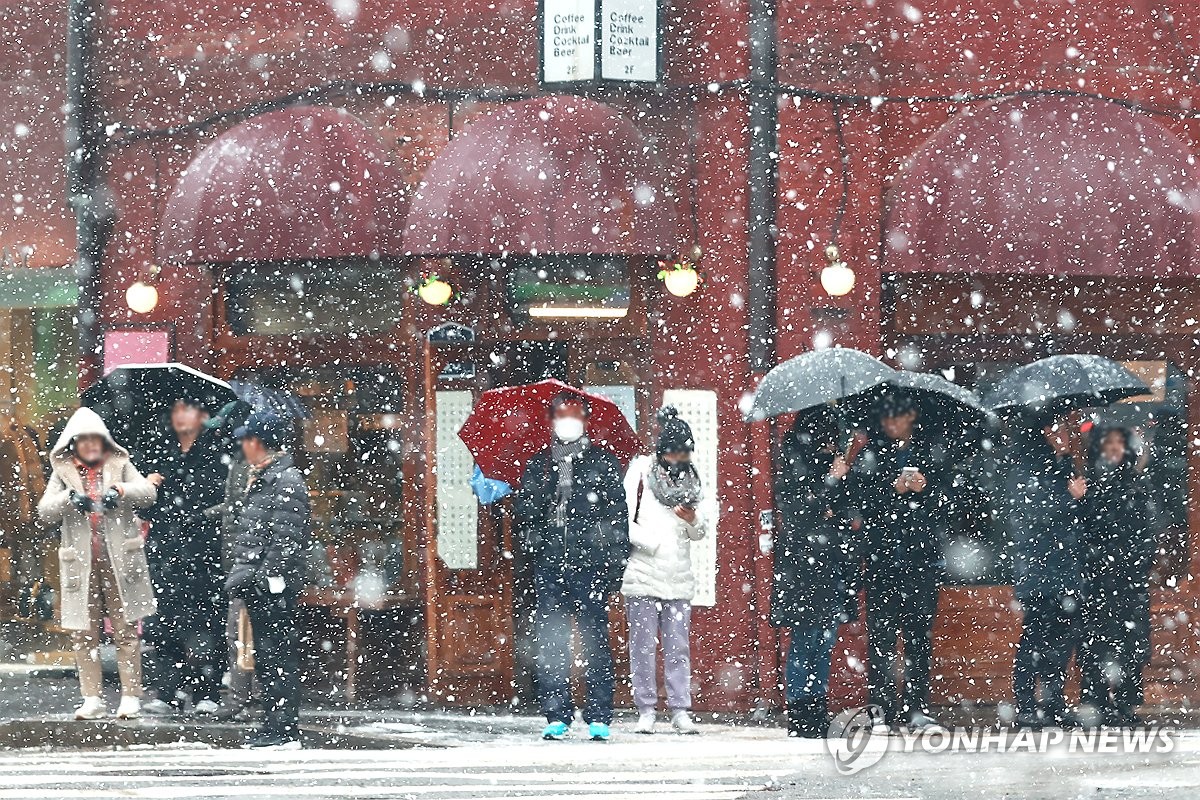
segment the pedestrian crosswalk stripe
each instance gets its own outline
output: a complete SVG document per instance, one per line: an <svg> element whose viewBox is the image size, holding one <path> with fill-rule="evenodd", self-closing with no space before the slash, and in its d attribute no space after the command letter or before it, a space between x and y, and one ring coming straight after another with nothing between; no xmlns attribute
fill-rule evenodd
<svg viewBox="0 0 1200 800"><path fill-rule="evenodd" d="M581 758L585 748L540 751L535 763L514 754L491 765L479 764L477 749L468 754L414 750L381 752L312 750L295 752L236 751L182 747L177 749L10 753L0 758L0 800L21 799L167 800L171 798L386 798L544 800L573 795L605 800L731 800L774 785L784 773L777 758L750 759L757 765L741 769L700 769L648 760L624 770L596 769ZM457 767L455 757L471 766Z"/></svg>

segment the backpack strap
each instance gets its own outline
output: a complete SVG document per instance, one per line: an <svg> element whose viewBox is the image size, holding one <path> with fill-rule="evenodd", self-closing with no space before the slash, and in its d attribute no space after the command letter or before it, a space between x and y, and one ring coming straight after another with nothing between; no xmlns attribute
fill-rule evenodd
<svg viewBox="0 0 1200 800"><path fill-rule="evenodd" d="M644 489L645 477L640 475L636 495L635 508L633 520L634 524L639 524L640 518L640 511Z"/></svg>

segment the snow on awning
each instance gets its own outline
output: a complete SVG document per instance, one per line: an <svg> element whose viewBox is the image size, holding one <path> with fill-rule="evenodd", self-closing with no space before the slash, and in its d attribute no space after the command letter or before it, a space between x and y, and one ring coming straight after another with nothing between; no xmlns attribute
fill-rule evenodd
<svg viewBox="0 0 1200 800"><path fill-rule="evenodd" d="M273 261L401 254L400 233L404 216L405 190L403 179L382 160L383 145L364 123L343 109L330 107L293 107L256 116L224 132L198 153L182 174L165 207L160 227L159 256L169 261L193 263L224 263L242 260Z"/></svg>
<svg viewBox="0 0 1200 800"><path fill-rule="evenodd" d="M1192 274L1200 273L1200 190L1193 156L1171 132L1147 115L1104 101L1084 98L1042 97L989 103L963 112L946 123L903 165L886 198L884 272L1013 273L1114 276Z"/></svg>
<svg viewBox="0 0 1200 800"><path fill-rule="evenodd" d="M468 123L429 166L413 198L403 239L408 252L430 255L465 253L506 253L648 255L677 253L685 243L667 186L666 171L639 131L627 120L606 105L575 96L549 96L503 105L484 112Z"/></svg>

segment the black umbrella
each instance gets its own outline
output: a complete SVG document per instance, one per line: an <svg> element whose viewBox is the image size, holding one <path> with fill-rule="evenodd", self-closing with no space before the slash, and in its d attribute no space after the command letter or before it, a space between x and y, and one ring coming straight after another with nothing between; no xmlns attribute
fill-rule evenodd
<svg viewBox="0 0 1200 800"><path fill-rule="evenodd" d="M754 395L750 409L745 415L747 420L756 421L788 413L797 412L846 398L872 388L896 374L895 370L868 354L848 348L830 348L810 352L791 359L773 368L763 379Z"/></svg>
<svg viewBox="0 0 1200 800"><path fill-rule="evenodd" d="M898 371L876 388L849 399L842 404L850 421L860 425L866 422L875 403L884 395L890 392L904 393L914 398L921 410L921 420L926 428L935 428L955 438L972 429L982 429L990 424L992 416L975 393L936 374L905 371Z"/></svg>
<svg viewBox="0 0 1200 800"><path fill-rule="evenodd" d="M216 414L228 403L238 399L230 386L225 382L180 363L166 363L151 365L127 365L118 367L83 393L81 403L95 410L111 428L114 435L128 447L139 449L138 444L161 435L167 413L177 400L183 399L202 407L211 414Z"/></svg>
<svg viewBox="0 0 1200 800"><path fill-rule="evenodd" d="M1004 376L987 396L987 406L996 410L1023 408L1045 413L1056 413L1073 409L1107 405L1129 397L1150 394L1150 390L1143 381L1118 362L1101 356L1073 354L1052 356L1015 368Z"/></svg>

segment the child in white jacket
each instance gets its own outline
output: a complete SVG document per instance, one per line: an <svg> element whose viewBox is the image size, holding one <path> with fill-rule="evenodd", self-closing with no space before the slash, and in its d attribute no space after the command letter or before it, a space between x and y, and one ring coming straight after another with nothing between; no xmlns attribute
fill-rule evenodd
<svg viewBox="0 0 1200 800"><path fill-rule="evenodd" d="M702 494L698 474L690 459L695 446L690 428L669 405L659 412L660 432L655 455L634 458L624 480L629 509L632 550L623 579L630 634L629 643L633 700L640 713L635 732L653 734L657 708L656 654L661 639L668 707L673 727L680 733L693 734L698 732L689 714L691 704L690 637L691 600L696 587L691 568L690 542L705 537L706 523L696 509Z"/></svg>

